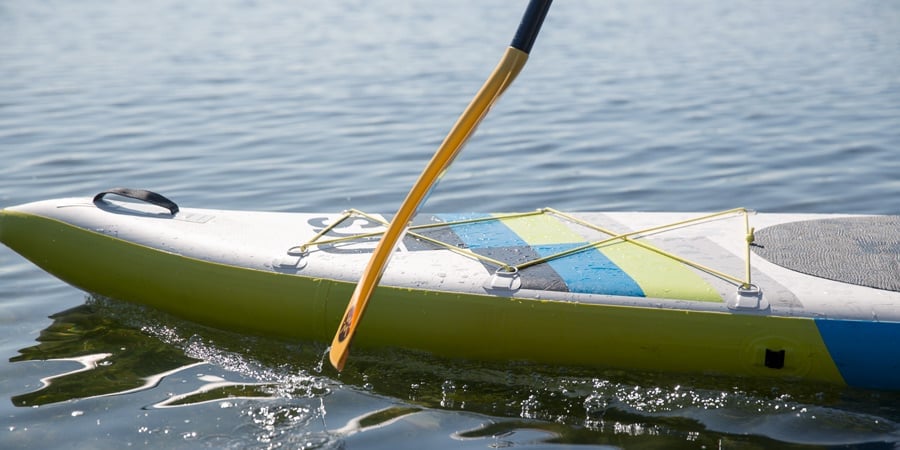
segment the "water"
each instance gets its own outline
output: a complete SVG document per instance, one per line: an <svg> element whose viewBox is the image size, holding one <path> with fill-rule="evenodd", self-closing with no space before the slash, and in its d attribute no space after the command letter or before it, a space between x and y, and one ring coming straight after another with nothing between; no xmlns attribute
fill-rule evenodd
<svg viewBox="0 0 900 450"><path fill-rule="evenodd" d="M0 5L0 206L60 196L85 196L115 185L155 189L185 206L286 211L394 211L437 145L499 58L519 20L525 2L494 1L430 2L147 1L13 1ZM203 328L160 313L85 294L46 275L4 247L0 251L0 401L0 448L59 448L359 448L612 447L741 448L857 446L891 449L900 445L900 395L892 393L621 371L576 371L553 367L486 365L394 351L354 354L351 368L340 376L323 365L322 343L274 341ZM719 210L739 206L772 211L900 214L900 7L897 3L861 1L730 2L566 1L554 4L525 71L496 106L423 209L430 211L518 211L550 206L563 210Z"/></svg>

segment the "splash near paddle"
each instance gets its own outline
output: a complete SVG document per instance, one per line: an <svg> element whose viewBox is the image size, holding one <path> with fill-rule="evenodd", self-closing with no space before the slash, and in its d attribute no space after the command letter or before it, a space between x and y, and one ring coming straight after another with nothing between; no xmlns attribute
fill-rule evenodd
<svg viewBox="0 0 900 450"><path fill-rule="evenodd" d="M331 345L329 356L331 364L339 371L343 369L349 354L349 348L369 300L380 279L394 249L401 240L419 207L435 184L450 165L465 143L494 103L513 81L524 66L551 4L552 0L531 0L528 5L511 44L494 70L454 125L404 200L375 249L352 295Z"/></svg>

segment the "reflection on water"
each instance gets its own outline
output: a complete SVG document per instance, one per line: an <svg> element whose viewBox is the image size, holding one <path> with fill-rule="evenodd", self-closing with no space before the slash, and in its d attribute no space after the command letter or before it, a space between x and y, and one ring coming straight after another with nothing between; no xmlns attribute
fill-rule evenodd
<svg viewBox="0 0 900 450"><path fill-rule="evenodd" d="M102 313L101 301L90 302L52 315L53 323L39 334L37 345L19 350L21 355L11 358L9 362L36 361L69 362L77 363L80 367L40 379L41 387L31 392L11 397L13 405L23 407L39 406L67 401L114 395L123 395L157 387L164 378L206 364L202 359L187 356L183 350L159 340L151 338L138 329L123 327L112 317ZM248 383L230 382L212 375L200 375L196 378L204 384L189 392L172 396L152 405L158 408L198 404L224 399L247 398L272 398L271 383Z"/></svg>
<svg viewBox="0 0 900 450"><path fill-rule="evenodd" d="M230 382L215 376L205 375L200 377L200 380L206 382L203 386L187 393L175 395L164 401L154 404L154 407L174 407L199 404L227 399L267 398L271 397L271 390L266 388L272 386L268 383L244 383Z"/></svg>
<svg viewBox="0 0 900 450"><path fill-rule="evenodd" d="M464 445L512 446L551 443L621 445L716 446L729 442L756 449L783 442L814 445L865 444L889 447L900 441L900 394L840 389L829 386L781 384L771 385L739 379L691 377L646 373L568 369L520 364L490 364L445 360L402 350L360 351L346 371L338 375L323 364L324 345L242 336L197 326L143 307L102 298L90 298L86 304L55 314L51 325L41 333L38 344L21 350L12 362L43 360L76 363L76 367L42 379L41 388L11 398L15 406L37 406L115 396L137 396L151 410L185 408L188 417L211 406L220 410L237 409L241 413L228 419L228 433L185 432L183 437L209 444L263 443L271 447L280 445L331 446L347 440L365 441L388 430L447 436ZM348 399L331 400L335 392L344 397L351 391L371 405L345 410ZM220 376L208 373L215 367L228 371ZM335 378L345 385L335 390Z"/></svg>
<svg viewBox="0 0 900 450"><path fill-rule="evenodd" d="M82 367L64 373L42 379L43 386L35 391L13 397L12 402L17 406L33 406L62 402L68 400L125 393L136 390L153 388L166 373L203 362L198 359L186 356L184 352L158 341L147 339L140 331L116 326L112 319L96 312L91 304L86 304L52 315L53 323L39 334L37 345L20 350L20 355L10 358L10 362L37 360L70 361L77 363Z"/></svg>
<svg viewBox="0 0 900 450"><path fill-rule="evenodd" d="M345 426L333 431L346 436L373 428L386 426L404 417L421 411L421 408L404 406L400 407L395 406L368 413L350 420Z"/></svg>

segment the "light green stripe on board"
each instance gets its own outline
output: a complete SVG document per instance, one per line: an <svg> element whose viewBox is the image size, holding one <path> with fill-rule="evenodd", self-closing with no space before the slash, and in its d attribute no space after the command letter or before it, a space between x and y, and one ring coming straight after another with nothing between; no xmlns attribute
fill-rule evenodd
<svg viewBox="0 0 900 450"><path fill-rule="evenodd" d="M685 299L699 301L722 302L722 298L718 291L698 274L684 264L637 245L625 242L614 242L598 248L602 253L633 279L644 292L647 297L660 298ZM585 238L577 233L556 217L543 214L501 220L504 224L530 245L541 245L585 242Z"/></svg>
<svg viewBox="0 0 900 450"><path fill-rule="evenodd" d="M723 301L718 291L698 274L682 263L631 243L623 242L617 242L601 246L600 251L636 281L644 291L647 297L684 299L699 301L722 302Z"/></svg>
<svg viewBox="0 0 900 450"><path fill-rule="evenodd" d="M575 232L559 220L554 217L543 214L503 219L502 223L508 227L527 243L530 245L543 245L585 242L585 238Z"/></svg>

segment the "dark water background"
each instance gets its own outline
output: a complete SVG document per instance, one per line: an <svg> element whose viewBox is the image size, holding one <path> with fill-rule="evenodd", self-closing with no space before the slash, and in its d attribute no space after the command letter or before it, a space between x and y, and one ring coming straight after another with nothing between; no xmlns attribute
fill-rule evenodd
<svg viewBox="0 0 900 450"><path fill-rule="evenodd" d="M60 196L85 196L116 185L155 189L185 206L286 211L339 211L351 207L374 212L393 212L446 132L499 59L524 9L525 1L160 1L10 1L0 2L0 206ZM4 247L0 252L0 397L0 448L498 448L568 448L579 444L633 448L897 447L900 443L900 394L622 371L574 371L551 367L492 365L440 360L398 351L354 354L353 366L341 376L323 366L321 343L272 341L207 329L145 309L87 295L46 275ZM719 210L739 206L774 212L900 213L900 3L888 1L556 1L525 71L493 110L423 209L429 211L518 211L550 206L563 210Z"/></svg>

